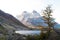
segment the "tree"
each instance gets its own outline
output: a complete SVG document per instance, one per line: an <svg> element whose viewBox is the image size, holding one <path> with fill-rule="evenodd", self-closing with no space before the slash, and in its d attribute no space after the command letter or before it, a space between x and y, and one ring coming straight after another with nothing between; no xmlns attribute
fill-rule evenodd
<svg viewBox="0 0 60 40"><path fill-rule="evenodd" d="M51 13L53 12L50 5L49 7L48 5L48 8L47 6L45 10L43 10L43 16L44 24L45 22L48 26L48 30L46 31L48 31L48 35L50 35L51 28L52 29L54 29L55 22L53 17L52 19L52 14Z"/></svg>

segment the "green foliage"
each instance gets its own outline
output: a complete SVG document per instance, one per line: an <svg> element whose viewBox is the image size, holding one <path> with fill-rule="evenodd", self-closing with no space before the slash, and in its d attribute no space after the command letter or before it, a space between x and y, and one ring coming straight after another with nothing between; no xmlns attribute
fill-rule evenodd
<svg viewBox="0 0 60 40"><path fill-rule="evenodd" d="M39 35L32 35L34 36L29 35L25 38L27 38L27 40L46 40L48 37L48 32L46 33L42 33Z"/></svg>
<svg viewBox="0 0 60 40"><path fill-rule="evenodd" d="M0 32L5 35L7 34L7 30L1 25L0 26Z"/></svg>
<svg viewBox="0 0 60 40"><path fill-rule="evenodd" d="M39 35L33 35L35 36L29 35L25 38L27 38L27 40L39 40L39 38L40 40Z"/></svg>
<svg viewBox="0 0 60 40"><path fill-rule="evenodd" d="M43 18L44 22L48 25L48 29L47 32L48 30L48 35L50 35L51 28L52 29L54 29L54 24L55 26L56 22L54 22L54 18L52 18L52 14L50 13L52 13L51 6L50 6L46 7L46 8L43 12Z"/></svg>
<svg viewBox="0 0 60 40"><path fill-rule="evenodd" d="M48 36L49 32L45 32L47 33L41 33L40 38L42 40L46 40L47 39L49 35Z"/></svg>
<svg viewBox="0 0 60 40"><path fill-rule="evenodd" d="M4 28L1 24L0 26L0 30L4 30Z"/></svg>
<svg viewBox="0 0 60 40"><path fill-rule="evenodd" d="M52 11L51 6L50 6L46 7L46 8L43 12L43 19L48 26L49 27L53 27L55 23L54 20L54 18L52 18L52 13L51 15Z"/></svg>
<svg viewBox="0 0 60 40"><path fill-rule="evenodd" d="M6 38L7 37L4 36L0 37L0 40L6 40Z"/></svg>
<svg viewBox="0 0 60 40"><path fill-rule="evenodd" d="M6 40L6 36L7 32L4 27L0 24L0 34L3 34L1 35L0 36L0 40Z"/></svg>

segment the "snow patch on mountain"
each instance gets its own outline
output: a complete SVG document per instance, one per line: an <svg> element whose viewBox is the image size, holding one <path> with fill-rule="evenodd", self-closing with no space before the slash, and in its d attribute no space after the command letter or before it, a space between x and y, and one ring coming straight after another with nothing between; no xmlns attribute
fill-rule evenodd
<svg viewBox="0 0 60 40"><path fill-rule="evenodd" d="M21 18L20 22L21 21L23 24L27 25L40 26L47 26L47 23L46 25L42 19L42 16L36 11L34 10L30 13L26 11L23 12L22 15L18 16L18 20L19 19ZM20 17L20 18L19 18L19 17Z"/></svg>

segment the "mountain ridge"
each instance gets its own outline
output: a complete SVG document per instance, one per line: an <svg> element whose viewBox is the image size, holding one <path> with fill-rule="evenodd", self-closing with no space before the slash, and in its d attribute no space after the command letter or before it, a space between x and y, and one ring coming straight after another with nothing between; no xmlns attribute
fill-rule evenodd
<svg viewBox="0 0 60 40"><path fill-rule="evenodd" d="M21 23L21 22L11 15L2 11L1 9L0 11L0 24L5 27L5 28L9 30L9 29L12 30L10 29L15 30L20 30L18 29L22 30L25 29L30 29L28 27Z"/></svg>
<svg viewBox="0 0 60 40"><path fill-rule="evenodd" d="M42 16L37 11L33 10L32 13L30 13L26 11L25 12L23 11L22 15L20 16L20 15L17 17L19 21L20 20L24 24L28 26L31 26L32 25L38 27L38 26L48 26L47 24L44 23L44 20L42 20ZM54 26L56 28L57 26L56 25L60 25L60 24L56 23L56 25ZM22 20L20 20L21 17L22 16ZM31 15L31 17L29 16L28 15ZM27 15L27 14L29 14ZM33 16L34 15L34 16Z"/></svg>

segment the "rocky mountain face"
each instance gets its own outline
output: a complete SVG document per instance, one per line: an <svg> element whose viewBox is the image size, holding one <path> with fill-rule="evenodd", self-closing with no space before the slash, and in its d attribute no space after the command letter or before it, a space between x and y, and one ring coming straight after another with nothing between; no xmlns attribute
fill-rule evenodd
<svg viewBox="0 0 60 40"><path fill-rule="evenodd" d="M32 13L29 13L29 12L25 11L22 13L22 15L20 15L17 17L19 21L20 20L24 24L28 26L47 26L47 24L44 23L44 21L42 20L42 16L37 11L33 10ZM20 19L21 19L21 20Z"/></svg>
<svg viewBox="0 0 60 40"><path fill-rule="evenodd" d="M25 30L23 29L27 30L29 28L27 27L14 17L11 15L2 11L1 9L0 11L0 24L5 28L8 30Z"/></svg>
<svg viewBox="0 0 60 40"><path fill-rule="evenodd" d="M19 19L23 24L24 24L31 27L32 25L32 27L39 26L48 26L45 22L44 24L44 20L42 20L42 16L36 11L34 10L30 13L26 11L23 12L22 15L18 15L17 19L18 17L18 21ZM55 28L58 28L60 27L60 24L57 23L55 26ZM20 20L20 19L21 19L22 20ZM57 26L58 26L59 27L57 27Z"/></svg>

